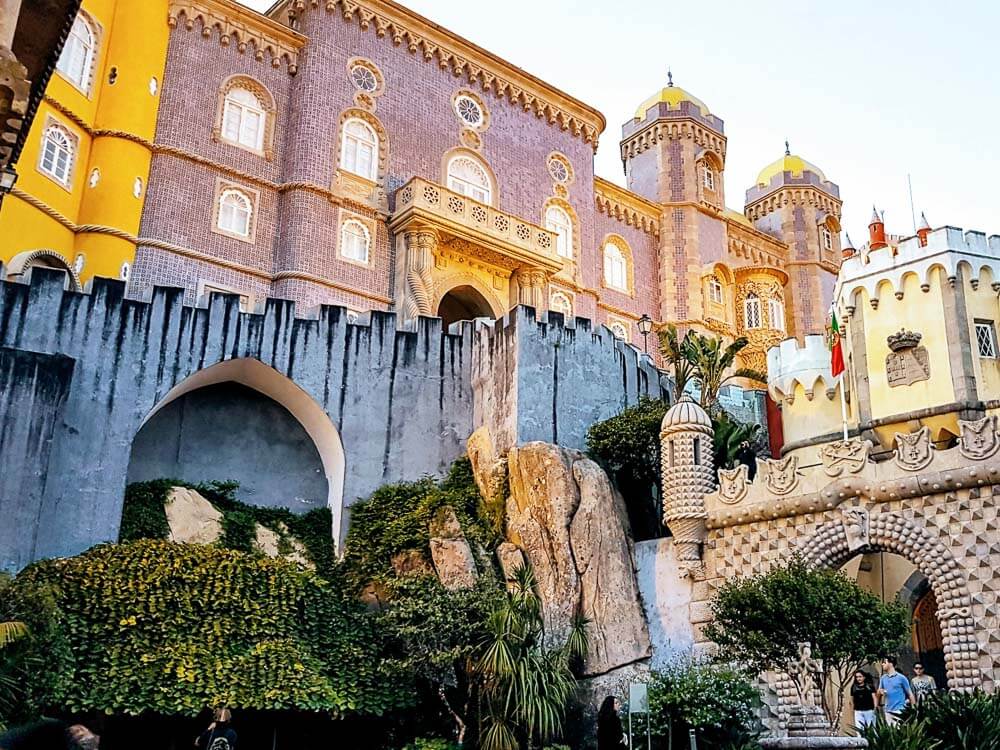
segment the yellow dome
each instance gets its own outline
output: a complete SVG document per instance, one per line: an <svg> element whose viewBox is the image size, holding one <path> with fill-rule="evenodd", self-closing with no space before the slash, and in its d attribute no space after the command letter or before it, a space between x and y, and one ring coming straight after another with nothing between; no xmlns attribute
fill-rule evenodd
<svg viewBox="0 0 1000 750"><path fill-rule="evenodd" d="M731 208L726 207L723 212L726 217L734 221L745 225L752 228L754 227L753 223L746 217L744 213Z"/></svg>
<svg viewBox="0 0 1000 750"><path fill-rule="evenodd" d="M643 120L648 109L659 103L667 103L670 109L678 109L681 102L688 101L696 105L704 116L709 116L710 112L707 106L699 99L680 87L669 85L644 101L636 110L635 117Z"/></svg>
<svg viewBox="0 0 1000 750"><path fill-rule="evenodd" d="M801 177L804 171L809 171L815 174L823 181L828 180L819 168L796 155L787 154L770 164L758 173L757 184L761 186L768 186L774 176L787 172L791 172L793 177Z"/></svg>

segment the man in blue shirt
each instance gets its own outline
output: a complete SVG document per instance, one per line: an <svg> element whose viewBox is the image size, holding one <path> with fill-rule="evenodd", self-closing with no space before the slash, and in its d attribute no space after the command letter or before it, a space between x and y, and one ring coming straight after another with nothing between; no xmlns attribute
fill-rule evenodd
<svg viewBox="0 0 1000 750"><path fill-rule="evenodd" d="M899 716L908 704L914 703L914 698L909 681L904 675L896 671L896 659L890 656L882 659L882 666L883 674L880 679L878 693L884 705L886 723L893 725L898 724Z"/></svg>

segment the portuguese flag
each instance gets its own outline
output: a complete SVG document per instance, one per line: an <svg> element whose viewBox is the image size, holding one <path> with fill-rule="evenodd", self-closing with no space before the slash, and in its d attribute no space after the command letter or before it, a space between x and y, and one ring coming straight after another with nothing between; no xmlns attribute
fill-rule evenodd
<svg viewBox="0 0 1000 750"><path fill-rule="evenodd" d="M829 341L831 352L831 373L835 377L841 374L845 370L840 327L834 310L831 310L830 334Z"/></svg>

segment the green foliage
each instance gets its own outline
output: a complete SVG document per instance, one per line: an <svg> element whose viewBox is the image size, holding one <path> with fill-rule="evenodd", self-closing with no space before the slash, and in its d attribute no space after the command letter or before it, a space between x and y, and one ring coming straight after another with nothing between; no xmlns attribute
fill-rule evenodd
<svg viewBox="0 0 1000 750"><path fill-rule="evenodd" d="M529 568L521 567L516 572L501 606L492 612L488 624L489 633L482 645L476 664L476 672L481 681L485 716L480 741L481 750L518 750L525 745L533 747L561 737L568 704L576 690L576 681L571 668L573 661L586 655L585 619L578 618L565 644L555 648L546 647L540 600L537 595L534 576Z"/></svg>
<svg viewBox="0 0 1000 750"><path fill-rule="evenodd" d="M868 750L943 750L938 742L930 742L925 734L923 722L907 722L889 726L880 716L877 723L863 729L860 736L864 737L868 742Z"/></svg>
<svg viewBox="0 0 1000 750"><path fill-rule="evenodd" d="M345 564L351 581L357 590L372 581L383 581L393 578L392 558L402 552L416 550L427 559L429 555L430 523L438 511L446 506L452 508L470 544L490 549L499 540L495 530L495 512L491 523L483 517L483 500L474 481L470 462L464 456L453 464L447 477L439 483L430 478L387 485L378 489L367 499L351 506L351 522L346 541Z"/></svg>
<svg viewBox="0 0 1000 750"><path fill-rule="evenodd" d="M714 621L705 628L706 637L718 643L722 659L746 665L758 671L773 670L784 671L788 663L797 657L797 644L808 641L812 646L813 656L824 661L820 678L825 710L832 726L838 725L843 708L843 694L854 673L865 664L898 650L908 631L907 611L899 603L884 603L875 595L863 589L836 571L812 569L799 559L794 559L787 565L749 578L727 581L719 588L712 606ZM828 694L837 695L836 703L828 704Z"/></svg>
<svg viewBox="0 0 1000 750"><path fill-rule="evenodd" d="M222 534L218 543L222 548L252 553L256 537L256 523L264 526L277 534L280 554L288 554L292 551L291 539L300 542L320 576L333 577L336 564L336 556L333 538L331 510L319 507L299 516L284 508L259 507L246 504L236 499L237 482L213 482L194 484L172 479L159 479L130 484L126 489L119 541L126 542L141 539L168 539L169 531L164 507L172 487L185 487L195 490L222 514Z"/></svg>
<svg viewBox="0 0 1000 750"><path fill-rule="evenodd" d="M722 386L732 379L743 378L765 383L767 374L744 368L733 369L737 356L750 342L744 337L740 337L725 346L721 338L694 334L691 338L685 353L694 369L694 377L698 383L701 394L701 405L711 414L718 410L718 395Z"/></svg>
<svg viewBox="0 0 1000 750"><path fill-rule="evenodd" d="M688 330L684 337L680 339L675 325L669 324L658 332L658 336L661 355L673 377L673 399L675 403L685 391L688 384L695 376L692 338L696 335L693 330Z"/></svg>
<svg viewBox="0 0 1000 750"><path fill-rule="evenodd" d="M404 750L460 750L460 746L448 740L439 738L418 738L405 747Z"/></svg>
<svg viewBox="0 0 1000 750"><path fill-rule="evenodd" d="M917 708L911 707L904 711L901 723L890 727L883 722L865 729L862 734L869 742L869 750L1000 750L1000 695L978 691L971 693L939 693L926 697Z"/></svg>
<svg viewBox="0 0 1000 750"><path fill-rule="evenodd" d="M743 423L735 420L726 412L722 411L712 417L713 429L713 448L715 464L717 468L731 469L737 467L741 452L752 452L752 446L757 442L760 432L760 425Z"/></svg>
<svg viewBox="0 0 1000 750"><path fill-rule="evenodd" d="M664 401L642 397L636 405L624 409L620 414L591 426L587 433L588 453L605 468L625 499L634 536L640 540L663 536L658 497L660 474L660 426L668 405Z"/></svg>
<svg viewBox="0 0 1000 750"><path fill-rule="evenodd" d="M78 557L40 562L23 571L14 582L15 595L40 590L52 592L55 610L48 619L57 624L52 643L36 643L45 666L34 678L43 705L74 713L94 711L121 714L159 713L195 716L207 706L220 705L255 709L324 711L334 715L382 713L408 701L406 685L380 656L384 648L371 615L339 592L342 587L288 562L202 545L180 545L153 539L124 544L99 546Z"/></svg>
<svg viewBox="0 0 1000 750"><path fill-rule="evenodd" d="M677 662L661 672L654 673L649 688L650 721L653 733L665 741L672 733L675 748L687 746L688 729L695 729L701 749L708 750L726 750L753 742L759 693L745 673L725 665L686 660Z"/></svg>

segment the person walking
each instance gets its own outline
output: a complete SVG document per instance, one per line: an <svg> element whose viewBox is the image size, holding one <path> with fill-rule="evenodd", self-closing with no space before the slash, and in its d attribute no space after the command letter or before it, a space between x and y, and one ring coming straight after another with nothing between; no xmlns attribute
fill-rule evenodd
<svg viewBox="0 0 1000 750"><path fill-rule="evenodd" d="M927 674L923 665L919 662L914 664L914 676L911 681L912 691L915 698L916 705L920 705L922 701L934 693L937 689L935 680L932 676Z"/></svg>
<svg viewBox="0 0 1000 750"><path fill-rule="evenodd" d="M617 699L613 696L607 696L602 703L598 714L597 731L597 744L598 750L626 750L627 746L621 721L618 712Z"/></svg>
<svg viewBox="0 0 1000 750"><path fill-rule="evenodd" d="M238 743L237 733L230 727L231 713L228 708L215 709L213 722L209 725L205 732L201 734L195 742L195 746L202 750L236 750Z"/></svg>
<svg viewBox="0 0 1000 750"><path fill-rule="evenodd" d="M851 686L851 695L854 714L854 727L860 730L875 723L877 696L873 678L866 672L859 670L854 673L854 680Z"/></svg>
<svg viewBox="0 0 1000 750"><path fill-rule="evenodd" d="M881 661L883 673L880 679L878 694L884 705L886 723L890 725L898 724L900 715L907 705L915 702L908 678L896 670L896 657L888 656Z"/></svg>

